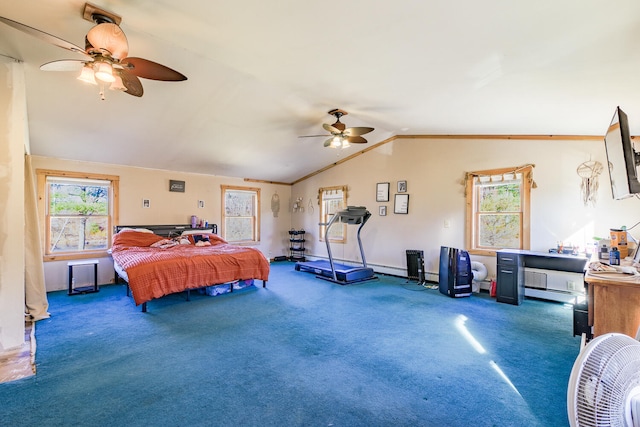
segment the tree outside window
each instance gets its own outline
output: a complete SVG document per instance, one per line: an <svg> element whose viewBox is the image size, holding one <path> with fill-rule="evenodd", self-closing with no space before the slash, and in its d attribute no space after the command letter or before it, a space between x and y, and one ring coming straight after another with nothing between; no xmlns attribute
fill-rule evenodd
<svg viewBox="0 0 640 427"><path fill-rule="evenodd" d="M110 246L117 202L118 177L101 175L95 175L58 171L48 171L38 170L39 193L44 215L45 239L45 259L66 259L90 257L106 253Z"/></svg>
<svg viewBox="0 0 640 427"><path fill-rule="evenodd" d="M320 212L320 225L319 230L320 242L325 240L326 227L325 224L328 224L333 217L335 213L346 208L347 204L347 186L334 186L334 187L319 188ZM332 226L330 230L329 241L336 242L344 243L346 240L346 224L339 223Z"/></svg>
<svg viewBox="0 0 640 427"><path fill-rule="evenodd" d="M468 173L466 181L467 197L467 231L466 236L468 252L476 254L493 255L496 250L507 248L514 249L529 249L530 238L529 233L530 192L532 180L532 164L522 167L481 171Z"/></svg>
<svg viewBox="0 0 640 427"><path fill-rule="evenodd" d="M222 217L223 225L222 230L223 236L229 243L246 243L259 242L260 206L260 188L221 186L222 192Z"/></svg>

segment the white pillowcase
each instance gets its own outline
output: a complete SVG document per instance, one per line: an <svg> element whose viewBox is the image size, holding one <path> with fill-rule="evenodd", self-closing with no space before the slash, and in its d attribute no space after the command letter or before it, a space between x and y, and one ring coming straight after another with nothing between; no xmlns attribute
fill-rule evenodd
<svg viewBox="0 0 640 427"><path fill-rule="evenodd" d="M151 230L144 228L123 228L118 232L129 231L133 231L140 232L149 233L153 234L154 232Z"/></svg>
<svg viewBox="0 0 640 427"><path fill-rule="evenodd" d="M213 231L213 229L202 229L200 230L184 230L181 235L184 236L184 235L199 234L211 234Z"/></svg>

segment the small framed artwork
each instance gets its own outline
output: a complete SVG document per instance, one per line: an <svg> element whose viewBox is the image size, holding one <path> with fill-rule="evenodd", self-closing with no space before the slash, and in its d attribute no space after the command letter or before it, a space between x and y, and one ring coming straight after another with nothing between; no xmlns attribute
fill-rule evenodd
<svg viewBox="0 0 640 427"><path fill-rule="evenodd" d="M169 185L169 191L174 192L185 192L185 181L174 180L170 180Z"/></svg>
<svg viewBox="0 0 640 427"><path fill-rule="evenodd" d="M407 194L397 194L395 195L394 206L394 213L397 214L408 214L409 199L409 195Z"/></svg>
<svg viewBox="0 0 640 427"><path fill-rule="evenodd" d="M389 197L390 183L388 182L384 182L382 183L377 183L376 192L376 202L387 202L389 201Z"/></svg>
<svg viewBox="0 0 640 427"><path fill-rule="evenodd" d="M403 193L407 192L407 181L405 180L401 181L398 181L397 184L397 192L399 193Z"/></svg>
<svg viewBox="0 0 640 427"><path fill-rule="evenodd" d="M379 206L379 216L386 216L387 214L387 206L385 205L381 206Z"/></svg>
<svg viewBox="0 0 640 427"><path fill-rule="evenodd" d="M145 208L150 208L150 199L143 199L142 203L142 207Z"/></svg>
<svg viewBox="0 0 640 427"><path fill-rule="evenodd" d="M204 200L198 200L198 208L203 208L205 207L205 203Z"/></svg>

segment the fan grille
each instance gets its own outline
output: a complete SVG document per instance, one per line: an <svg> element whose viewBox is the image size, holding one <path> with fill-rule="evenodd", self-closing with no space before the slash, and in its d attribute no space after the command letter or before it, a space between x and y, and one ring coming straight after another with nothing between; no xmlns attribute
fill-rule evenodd
<svg viewBox="0 0 640 427"><path fill-rule="evenodd" d="M572 377L577 376L573 393L576 426L627 426L630 418L632 395L640 393L640 343L623 334L608 334L595 340L582 351L586 353L577 359L573 369Z"/></svg>

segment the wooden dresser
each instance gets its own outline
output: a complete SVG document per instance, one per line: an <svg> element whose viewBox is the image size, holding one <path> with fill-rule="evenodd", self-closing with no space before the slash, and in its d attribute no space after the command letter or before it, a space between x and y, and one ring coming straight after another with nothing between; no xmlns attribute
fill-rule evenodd
<svg viewBox="0 0 640 427"><path fill-rule="evenodd" d="M587 284L589 325L593 327L593 336L596 337L605 333L616 332L623 333L635 339L640 323L640 276L632 276L620 274L612 274L604 275L586 272L585 280Z"/></svg>

